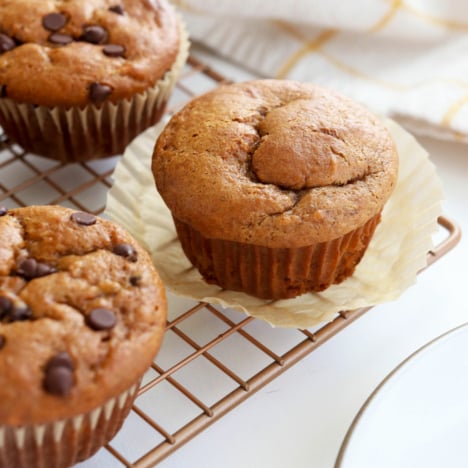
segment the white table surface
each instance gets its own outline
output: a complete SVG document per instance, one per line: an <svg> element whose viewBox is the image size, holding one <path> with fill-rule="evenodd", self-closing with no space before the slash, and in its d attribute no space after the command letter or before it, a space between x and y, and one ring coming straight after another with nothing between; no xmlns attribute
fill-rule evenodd
<svg viewBox="0 0 468 468"><path fill-rule="evenodd" d="M377 306L221 419L160 463L159 468L218 468L259 467L278 468L333 467L342 441L356 413L381 380L404 359L428 341L468 320L468 306L466 298L466 266L468 258L468 240L462 236L461 242L443 258L419 275L417 283L394 302ZM468 231L468 146L418 137L420 142L429 152L444 186L446 199L443 203L444 214L454 219L463 231ZM254 76L198 50L203 60L212 64L217 70L236 81Z"/></svg>

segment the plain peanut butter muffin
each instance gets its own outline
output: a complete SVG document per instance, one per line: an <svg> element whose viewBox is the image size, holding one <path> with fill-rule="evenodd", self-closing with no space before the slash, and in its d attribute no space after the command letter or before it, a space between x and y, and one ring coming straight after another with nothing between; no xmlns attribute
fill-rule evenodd
<svg viewBox="0 0 468 468"><path fill-rule="evenodd" d="M166 300L163 286L149 256L129 234L117 225L89 214L57 206L33 206L8 210L0 207L0 369L0 467L68 466L88 457L114 436L131 408L141 378L149 367L161 344L166 322Z"/></svg>
<svg viewBox="0 0 468 468"><path fill-rule="evenodd" d="M166 0L17 0L9 2L0 2L0 122L8 136L29 151L63 161L92 159L121 153L132 138L159 120L186 57L188 45L186 35L175 12Z"/></svg>
<svg viewBox="0 0 468 468"><path fill-rule="evenodd" d="M243 291L256 296L275 299L293 297L308 291L319 291L350 276L363 255L379 221L381 212L397 181L398 157L391 136L380 120L359 105L335 92L315 85L279 80L260 80L223 86L193 100L170 120L157 141L152 166L157 188L172 213L179 238L185 253L207 281L228 289Z"/></svg>

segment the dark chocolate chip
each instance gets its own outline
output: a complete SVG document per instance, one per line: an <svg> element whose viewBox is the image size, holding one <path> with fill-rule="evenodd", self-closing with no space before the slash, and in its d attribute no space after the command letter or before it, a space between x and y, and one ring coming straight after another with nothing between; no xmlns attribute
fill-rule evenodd
<svg viewBox="0 0 468 468"><path fill-rule="evenodd" d="M38 262L33 258L29 258L22 261L19 266L17 270L17 274L27 279L32 279L48 275L56 272L56 269L46 264Z"/></svg>
<svg viewBox="0 0 468 468"><path fill-rule="evenodd" d="M55 367L64 367L70 369L72 372L74 369L74 365L71 357L69 353L65 351L63 351L50 358L45 367L46 373L50 368Z"/></svg>
<svg viewBox="0 0 468 468"><path fill-rule="evenodd" d="M4 347L6 343L6 339L4 335L0 335L0 350Z"/></svg>
<svg viewBox="0 0 468 468"><path fill-rule="evenodd" d="M0 98L4 98L7 97L7 86L5 85L1 85L0 88Z"/></svg>
<svg viewBox="0 0 468 468"><path fill-rule="evenodd" d="M3 216L7 214L8 210L5 206L1 205L3 206L0 206L0 216Z"/></svg>
<svg viewBox="0 0 468 468"><path fill-rule="evenodd" d="M83 28L83 33L81 37L82 40L93 44L101 44L107 41L108 36L108 32L102 26L96 25L90 25Z"/></svg>
<svg viewBox="0 0 468 468"><path fill-rule="evenodd" d="M125 12L124 7L120 5L117 5L109 7L109 11L116 13L120 15L123 15Z"/></svg>
<svg viewBox="0 0 468 468"><path fill-rule="evenodd" d="M50 31L54 32L59 30L65 26L68 20L66 16L60 13L50 13L42 18L42 24L44 28Z"/></svg>
<svg viewBox="0 0 468 468"><path fill-rule="evenodd" d="M131 285L136 287L140 285L141 277L142 276L131 276L129 280Z"/></svg>
<svg viewBox="0 0 468 468"><path fill-rule="evenodd" d="M32 315L32 311L26 306L14 306L8 315L9 322L24 321L31 319Z"/></svg>
<svg viewBox="0 0 468 468"><path fill-rule="evenodd" d="M0 318L3 318L4 316L9 314L13 307L13 303L9 298L2 296L0 296Z"/></svg>
<svg viewBox="0 0 468 468"><path fill-rule="evenodd" d="M133 246L129 244L123 243L119 244L116 244L113 248L113 253L119 256L125 257L126 258L130 261L135 262L137 259L137 253Z"/></svg>
<svg viewBox="0 0 468 468"><path fill-rule="evenodd" d="M116 44L108 44L103 47L103 52L106 56L113 57L124 57L125 55L126 50L125 46Z"/></svg>
<svg viewBox="0 0 468 468"><path fill-rule="evenodd" d="M107 85L95 82L91 83L89 92L90 98L93 102L98 104L103 102L110 96L112 92L112 88Z"/></svg>
<svg viewBox="0 0 468 468"><path fill-rule="evenodd" d="M38 263L37 269L36 272L36 276L39 277L46 276L57 272L57 269L49 265L42 263Z"/></svg>
<svg viewBox="0 0 468 468"><path fill-rule="evenodd" d="M86 316L86 324L91 328L96 331L112 329L116 324L116 317L113 311L108 309L102 308L97 308L92 310L90 314Z"/></svg>
<svg viewBox="0 0 468 468"><path fill-rule="evenodd" d="M55 268L43 263L37 263L36 272L36 277L40 277L48 275L56 272L57 271Z"/></svg>
<svg viewBox="0 0 468 468"><path fill-rule="evenodd" d="M0 33L0 55L13 49L17 46L14 40L8 36L2 33Z"/></svg>
<svg viewBox="0 0 468 468"><path fill-rule="evenodd" d="M66 350L55 355L49 359L45 366L44 371L45 372L44 385L45 390L52 394L63 396L67 395L73 385L73 375L74 365L71 356Z"/></svg>
<svg viewBox="0 0 468 468"><path fill-rule="evenodd" d="M64 46L69 44L73 41L73 37L67 34L66 34L55 32L50 35L48 39L51 43Z"/></svg>
<svg viewBox="0 0 468 468"><path fill-rule="evenodd" d="M37 262L36 260L32 258L27 258L29 259L23 260L20 264L18 270L17 268L17 273L21 276L25 277L26 278L34 278L35 276L37 266Z"/></svg>
<svg viewBox="0 0 468 468"><path fill-rule="evenodd" d="M77 223L77 224L86 226L90 226L95 224L97 220L96 218L97 217L92 214L84 212L76 212L71 215L72 222L73 221Z"/></svg>
<svg viewBox="0 0 468 468"><path fill-rule="evenodd" d="M31 318L32 314L31 310L26 306L15 306L13 302L8 298L0 296L0 319L4 322L8 323L12 322L28 320Z"/></svg>
<svg viewBox="0 0 468 468"><path fill-rule="evenodd" d="M52 366L47 369L45 373L44 383L44 387L47 392L59 396L64 396L68 395L73 385L73 370L67 367L63 366Z"/></svg>

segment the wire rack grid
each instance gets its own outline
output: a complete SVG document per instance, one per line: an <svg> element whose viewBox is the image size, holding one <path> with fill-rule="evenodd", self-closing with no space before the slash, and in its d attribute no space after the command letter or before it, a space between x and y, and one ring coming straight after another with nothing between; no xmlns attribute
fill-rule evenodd
<svg viewBox="0 0 468 468"><path fill-rule="evenodd" d="M145 376L137 399L129 416L117 436L89 460L82 463L83 467L105 466L148 467L153 466L293 365L370 309L341 312L328 324L309 330L275 329L262 322L242 314L203 303L177 298L169 294L169 317L163 345L154 363ZM98 214L104 211L106 193L112 183L111 177L118 157L76 164L66 164L27 154L0 133L0 203L8 208L33 204L58 204ZM195 58L190 57L170 101L168 113L172 113L196 95L230 81ZM436 246L428 255L428 267L456 245L461 235L457 225L447 218L441 216L439 223L442 233ZM249 358L244 360L239 358L241 351ZM194 380L193 375L203 376Z"/></svg>

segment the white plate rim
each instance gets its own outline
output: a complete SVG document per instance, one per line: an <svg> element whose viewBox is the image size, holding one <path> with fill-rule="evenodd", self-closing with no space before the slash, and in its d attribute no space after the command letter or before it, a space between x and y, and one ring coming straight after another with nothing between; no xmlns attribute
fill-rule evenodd
<svg viewBox="0 0 468 468"><path fill-rule="evenodd" d="M429 349L435 345L468 328L468 322L466 322L446 331L423 345L403 360L390 372L384 378L372 392L361 407L355 416L344 437L337 456L334 468L344 468L345 457L357 428L364 418L370 407L381 393L385 386L392 382L396 375L403 371L408 365L424 354Z"/></svg>

